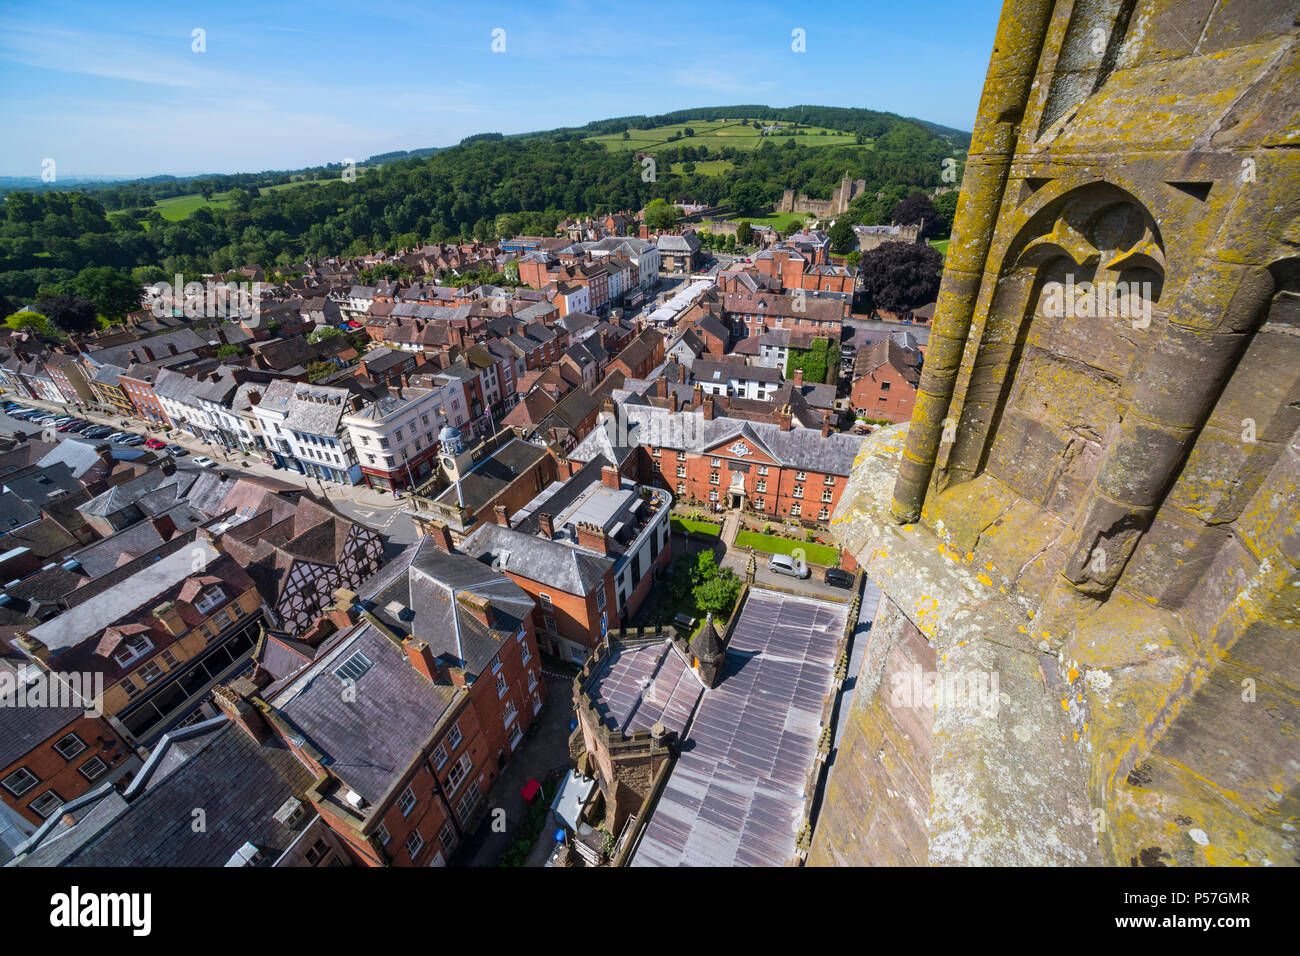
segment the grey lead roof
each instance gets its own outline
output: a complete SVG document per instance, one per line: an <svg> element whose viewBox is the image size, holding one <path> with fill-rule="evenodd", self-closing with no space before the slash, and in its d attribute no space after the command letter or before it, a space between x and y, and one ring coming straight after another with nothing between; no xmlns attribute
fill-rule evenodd
<svg viewBox="0 0 1300 956"><path fill-rule="evenodd" d="M847 606L751 588L731 637L720 683L705 693L685 734L686 741L632 859L631 866L781 866L792 859L807 796L806 788L818 747L824 703L832 688L838 643L847 621Z"/></svg>

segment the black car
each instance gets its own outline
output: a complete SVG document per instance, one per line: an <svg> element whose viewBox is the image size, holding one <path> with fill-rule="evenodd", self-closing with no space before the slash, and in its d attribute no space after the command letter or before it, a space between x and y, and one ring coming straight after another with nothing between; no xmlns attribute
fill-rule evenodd
<svg viewBox="0 0 1300 956"><path fill-rule="evenodd" d="M824 574L824 581L828 585L845 588L852 588L856 577L848 572L837 568L828 568Z"/></svg>

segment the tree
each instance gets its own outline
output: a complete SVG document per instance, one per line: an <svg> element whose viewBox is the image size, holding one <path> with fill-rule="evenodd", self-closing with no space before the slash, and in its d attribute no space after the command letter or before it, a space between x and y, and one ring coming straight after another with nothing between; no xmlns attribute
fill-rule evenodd
<svg viewBox="0 0 1300 956"><path fill-rule="evenodd" d="M684 132L685 136L690 137L695 137L695 131L693 127L688 126L684 128Z"/></svg>
<svg viewBox="0 0 1300 956"><path fill-rule="evenodd" d="M956 208L959 195L959 190L953 189L934 198L933 205L936 216L936 237L946 237L950 235L955 218Z"/></svg>
<svg viewBox="0 0 1300 956"><path fill-rule="evenodd" d="M76 295L91 302L99 314L115 320L141 308L141 286L127 273L108 267L90 267L83 270L73 279L61 284L59 291Z"/></svg>
<svg viewBox="0 0 1300 956"><path fill-rule="evenodd" d="M340 330L333 326L325 325L317 328L308 334L307 338L310 343L315 344L327 338L331 338L342 334Z"/></svg>
<svg viewBox="0 0 1300 956"><path fill-rule="evenodd" d="M221 346L217 349L216 356L220 358L243 355L245 350L240 346L235 344L226 344Z"/></svg>
<svg viewBox="0 0 1300 956"><path fill-rule="evenodd" d="M71 294L58 294L40 299L35 306L35 310L46 316L54 326L65 333L78 334L89 332L99 327L96 311L94 304L79 296Z"/></svg>
<svg viewBox="0 0 1300 956"><path fill-rule="evenodd" d="M851 251L855 243L855 236L852 227L847 218L841 216L827 233L831 243L832 252L837 254L844 255Z"/></svg>
<svg viewBox="0 0 1300 956"><path fill-rule="evenodd" d="M25 330L37 334L48 334L54 330L49 318L45 315L34 311L19 311L7 317L4 324L11 329L20 331Z"/></svg>
<svg viewBox="0 0 1300 956"><path fill-rule="evenodd" d="M737 213L744 215L757 213L765 203L765 192L762 184L750 181L738 183L732 187L728 195L728 202Z"/></svg>
<svg viewBox="0 0 1300 956"><path fill-rule="evenodd" d="M892 213L893 220L898 223L907 225L922 224L921 238L931 238L940 235L942 225L930 198L923 193L913 191L896 205Z"/></svg>
<svg viewBox="0 0 1300 956"><path fill-rule="evenodd" d="M754 232L751 223L747 220L742 220L735 234L738 245L750 245L753 241Z"/></svg>
<svg viewBox="0 0 1300 956"><path fill-rule="evenodd" d="M727 618L734 606L742 588L741 580L731 568L715 569L713 575L695 588L693 592L696 605L701 612L712 612L716 617Z"/></svg>
<svg viewBox="0 0 1300 956"><path fill-rule="evenodd" d="M935 300L939 287L943 256L927 244L916 244L900 242L886 242L862 255L859 266L863 284L870 293L874 308L899 314L914 310Z"/></svg>
<svg viewBox="0 0 1300 956"><path fill-rule="evenodd" d="M630 139L630 134L628 130L624 130L622 134L622 139L626 141Z"/></svg>
<svg viewBox="0 0 1300 956"><path fill-rule="evenodd" d="M313 361L307 367L307 373L310 382L315 382L337 371L338 367L333 363L326 361Z"/></svg>
<svg viewBox="0 0 1300 956"><path fill-rule="evenodd" d="M652 231L660 232L673 229L679 218L679 209L662 198L653 200L646 206L645 215L645 222Z"/></svg>

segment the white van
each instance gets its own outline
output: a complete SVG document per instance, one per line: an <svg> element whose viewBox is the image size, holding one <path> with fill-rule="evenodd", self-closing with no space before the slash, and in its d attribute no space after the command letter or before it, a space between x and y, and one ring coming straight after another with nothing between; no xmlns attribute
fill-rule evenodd
<svg viewBox="0 0 1300 956"><path fill-rule="evenodd" d="M775 573L782 574L801 579L808 577L810 572L805 563L801 561L797 562L789 555L772 554L768 563L768 571Z"/></svg>

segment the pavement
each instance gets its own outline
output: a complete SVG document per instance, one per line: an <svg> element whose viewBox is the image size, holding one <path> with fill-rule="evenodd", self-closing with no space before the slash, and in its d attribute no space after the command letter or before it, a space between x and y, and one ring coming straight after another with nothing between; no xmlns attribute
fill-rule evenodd
<svg viewBox="0 0 1300 956"><path fill-rule="evenodd" d="M75 415L88 421L130 431L147 438L154 437L187 449L189 456L177 456L177 464L183 468L197 456L205 456L216 462L215 467L234 475L257 475L300 487L330 501L345 516L378 532L389 536L394 544L403 547L416 539L415 527L406 511L405 498L395 498L391 492L368 488L364 484L349 486L308 477L290 468L274 468L264 463L259 454L251 453L247 456L193 436L181 429L168 429L134 417L97 411L84 406L25 398L15 395L13 399L28 407ZM41 435L42 429L29 423L0 415L4 430L21 430L31 435ZM78 437L54 432L51 437L57 439Z"/></svg>

